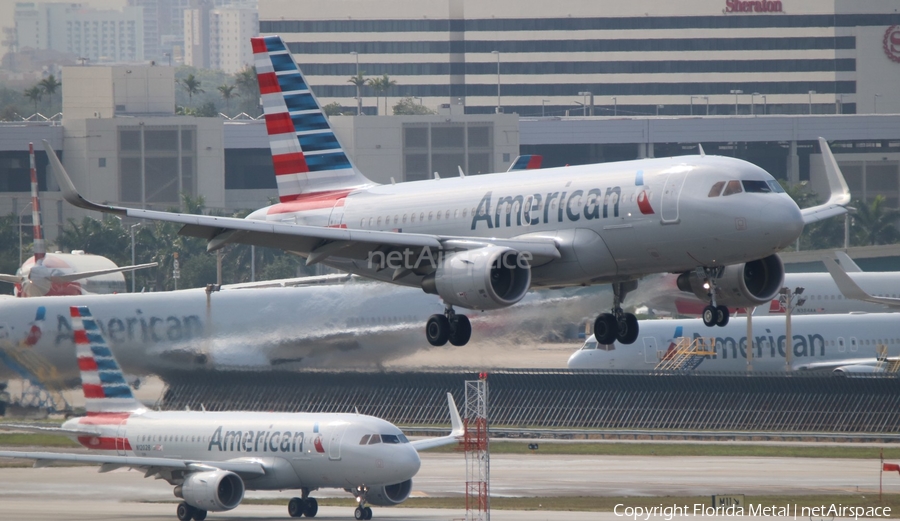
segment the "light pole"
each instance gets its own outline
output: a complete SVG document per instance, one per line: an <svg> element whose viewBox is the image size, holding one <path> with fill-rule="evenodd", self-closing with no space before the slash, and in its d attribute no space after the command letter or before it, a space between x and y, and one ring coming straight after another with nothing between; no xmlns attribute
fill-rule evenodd
<svg viewBox="0 0 900 521"><path fill-rule="evenodd" d="M551 100L547 100L543 99L541 100L542 108L542 117L545 117L545 103Z"/></svg>
<svg viewBox="0 0 900 521"><path fill-rule="evenodd" d="M735 115L738 115L738 95L743 94L743 90L730 90L730 93L735 95Z"/></svg>
<svg viewBox="0 0 900 521"><path fill-rule="evenodd" d="M500 51L495 50L490 52L496 56L497 60L497 100L496 113L501 113L501 97L500 90L501 86L500 77Z"/></svg>
<svg viewBox="0 0 900 521"><path fill-rule="evenodd" d="M796 287L793 291L787 287L782 287L779 293L779 302L785 308L786 322L785 349L786 371L790 372L792 369L791 363L792 359L792 340L791 317L792 311L795 306L801 306L805 303L806 299L801 297L804 291L805 287Z"/></svg>
<svg viewBox="0 0 900 521"><path fill-rule="evenodd" d="M766 115L767 115L767 96L765 95L761 95L764 105L764 110L763 114Z"/></svg>
<svg viewBox="0 0 900 521"><path fill-rule="evenodd" d="M139 222L130 226L131 250L131 265L134 266L136 265L135 247L135 228L139 227L144 223ZM136 270L132 270L131 275L132 280L131 283L131 292L134 293L136 292Z"/></svg>
<svg viewBox="0 0 900 521"><path fill-rule="evenodd" d="M692 96L694 95L690 96L690 115L693 115L693 101L695 98L700 99L707 98L708 100L708 97L700 96Z"/></svg>
<svg viewBox="0 0 900 521"><path fill-rule="evenodd" d="M878 113L877 106L877 99L883 95L880 94L874 94L873 97L873 106L874 112L872 113L876 114Z"/></svg>
<svg viewBox="0 0 900 521"><path fill-rule="evenodd" d="M755 97L760 95L760 93L756 92L755 92L751 94L751 115L755 115Z"/></svg>
<svg viewBox="0 0 900 521"><path fill-rule="evenodd" d="M816 92L815 90L809 90L808 93L808 114L812 115L812 95L817 93Z"/></svg>
<svg viewBox="0 0 900 521"><path fill-rule="evenodd" d="M611 99L613 100L614 106L614 116L617 116L617 97L612 97Z"/></svg>
<svg viewBox="0 0 900 521"><path fill-rule="evenodd" d="M576 101L573 100L573 104L574 102L577 106L578 105L582 106L583 110L583 116L586 116L586 105L583 103Z"/></svg>
<svg viewBox="0 0 900 521"><path fill-rule="evenodd" d="M357 116L361 115L361 102L360 83L359 85L360 77L359 60L359 56L358 52L354 51L350 52L350 54L355 57L356 67L356 90L357 94L356 98L357 102Z"/></svg>
<svg viewBox="0 0 900 521"><path fill-rule="evenodd" d="M659 112L661 108L664 108L664 105L660 104L657 104L656 107L656 116L659 116Z"/></svg>
<svg viewBox="0 0 900 521"><path fill-rule="evenodd" d="M412 98L418 100L420 105L423 105L423 98L421 97L414 97Z"/></svg>
<svg viewBox="0 0 900 521"><path fill-rule="evenodd" d="M168 58L168 66L171 67L171 53L167 52L163 54L163 55Z"/></svg>
<svg viewBox="0 0 900 521"><path fill-rule="evenodd" d="M587 114L587 97L591 95L591 93L586 91L582 91L577 94L583 96L583 115L586 116Z"/></svg>
<svg viewBox="0 0 900 521"><path fill-rule="evenodd" d="M843 93L839 93L838 96L838 104L836 112L839 114L843 114Z"/></svg>

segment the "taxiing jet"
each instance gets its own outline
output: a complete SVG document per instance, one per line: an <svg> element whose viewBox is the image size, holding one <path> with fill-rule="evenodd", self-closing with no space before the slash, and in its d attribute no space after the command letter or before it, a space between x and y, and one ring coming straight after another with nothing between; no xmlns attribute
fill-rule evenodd
<svg viewBox="0 0 900 521"><path fill-rule="evenodd" d="M793 289L802 288L802 299L797 302L792 311L793 315L808 314L837 314L855 312L877 313L894 311L900 307L900 272L863 272L844 252L836 251L833 255L840 260L840 267L829 258L823 262L845 272L845 277L862 289L858 292L844 291L836 281L837 275L826 273L785 273L783 286ZM636 305L646 306L655 311L697 316L701 315L708 290L702 287L702 282L688 277L667 274L644 280L641 289L629 295L629 301ZM769 301L761 300L734 299L729 295L720 295L718 301L732 308L744 309L755 306L753 316L784 315L786 310L778 295Z"/></svg>
<svg viewBox="0 0 900 521"><path fill-rule="evenodd" d="M698 371L746 371L751 363L753 372L786 371L787 365L785 348L786 322L784 316L753 317L753 348L749 362L747 354L747 326L745 317L735 317L726 326L709 331L699 319L661 320L644 321L640 342L632 345L599 343L592 335L568 360L569 369L653 370L662 361L681 356L686 358L680 369ZM896 328L897 318L895 314L880 313L876 314L804 315L793 317L790 366L794 370L831 370L837 373L868 373L882 371L900 355L900 334ZM714 337L715 355L706 348L693 355L676 344L679 338L695 339Z"/></svg>
<svg viewBox="0 0 900 521"><path fill-rule="evenodd" d="M120 267L105 257L86 254L82 251L74 251L70 254L60 253L47 253L43 237L33 143L29 143L31 187L32 197L33 244L34 256L23 263L16 274L0 274L0 281L15 284L15 295L21 297L30 297L54 295L79 295L87 293L96 293L101 294L125 291L125 282L121 272L157 266L156 262L132 266Z"/></svg>
<svg viewBox="0 0 900 521"><path fill-rule="evenodd" d="M80 197L52 150L49 159L67 201L82 208L142 219L155 219L185 224L179 233L207 239L209 251L234 242L286 249L305 256L307 264L321 263L361 276L418 288L441 297L447 309L428 318L425 335L432 345L466 345L472 332L468 318L453 309L492 310L515 305L530 288L612 284L615 296L611 312L599 314L593 329L606 342L633 343L638 337L638 319L621 308L622 299L644 275L666 272L693 272L730 292L737 281L751 280L751 286L767 299L780 289L784 267L775 252L794 242L805 224L842 213L850 195L824 139L819 142L826 159L831 193L827 203L801 211L770 174L752 163L729 157L697 155L448 178L384 185L373 184L349 160L292 55L278 36L251 38L281 202L239 219L162 212L96 204ZM705 313L713 323L724 321L729 312L713 291Z"/></svg>
<svg viewBox="0 0 900 521"><path fill-rule="evenodd" d="M87 416L68 420L60 427L4 424L3 428L69 435L89 450L90 454L0 451L0 457L36 460L36 467L57 461L99 464L101 473L124 467L134 469L173 485L176 496L184 500L176 507L179 521L204 520L209 512L233 510L242 502L245 490L301 490L301 496L290 500L287 511L291 517L315 517L319 505L309 493L321 488L349 489L358 498L355 519L372 519L372 509L366 505L392 506L405 501L411 492L413 477L421 467L417 451L457 442L464 430L452 396L448 393L452 430L448 436L410 442L399 428L384 420L367 415L331 413L171 412L150 411L135 399L97 323L86 306L70 308Z"/></svg>

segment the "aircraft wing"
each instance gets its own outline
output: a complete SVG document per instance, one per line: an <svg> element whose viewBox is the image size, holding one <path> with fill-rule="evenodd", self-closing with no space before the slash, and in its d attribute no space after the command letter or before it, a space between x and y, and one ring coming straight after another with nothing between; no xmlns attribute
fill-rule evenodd
<svg viewBox="0 0 900 521"><path fill-rule="evenodd" d="M265 475L265 469L262 463L251 459L223 461L184 460L171 458L161 458L68 453L0 451L0 457L4 458L27 459L35 460L35 466L45 466L56 461L76 462L102 465L100 471L104 472L120 468L132 468L147 469L147 476L155 474L162 469L182 469L189 472L205 471L218 469L234 472L243 477Z"/></svg>
<svg viewBox="0 0 900 521"><path fill-rule="evenodd" d="M447 392L448 404L450 412L452 429L450 434L446 436L413 441L411 443L417 451L427 450L433 448L450 444L458 443L465 433L465 427L464 427L454 400L451 393Z"/></svg>
<svg viewBox="0 0 900 521"><path fill-rule="evenodd" d="M330 284L348 281L352 275L345 273L332 274L317 276L299 277L293 278L231 284L223 285L221 289L248 289L303 286L325 284Z"/></svg>
<svg viewBox="0 0 900 521"><path fill-rule="evenodd" d="M824 162L826 175L830 191L829 198L825 203L800 210L805 224L808 224L847 213L846 205L852 200L849 189L837 163L825 139L821 137L818 138Z"/></svg>
<svg viewBox="0 0 900 521"><path fill-rule="evenodd" d="M479 238L444 236L438 235L322 227L224 217L145 210L98 204L87 200L78 193L49 143L43 140L50 162L51 168L61 188L64 198L71 204L84 209L141 219L155 220L184 224L179 234L208 240L207 250L213 251L229 243L237 243L295 251L309 257L306 264L313 264L339 251L342 257L367 259L369 252L395 248L431 248L436 250L457 251L476 249L491 245L506 246L519 251L528 251L533 257L532 266L538 266L562 257L557 245L552 237L532 237L520 239Z"/></svg>
<svg viewBox="0 0 900 521"><path fill-rule="evenodd" d="M822 261L834 280L840 291L845 298L850 299L881 304L889 307L896 308L900 307L900 298L884 297L880 297L871 295L858 286L842 267L830 257L824 257Z"/></svg>
<svg viewBox="0 0 900 521"><path fill-rule="evenodd" d="M136 265L104 269L51 276L50 279L53 282L70 282L90 277L112 273L130 271L158 266L157 262Z"/></svg>
<svg viewBox="0 0 900 521"><path fill-rule="evenodd" d="M20 431L34 433L63 435L76 437L77 436L95 436L100 434L99 430L83 429L66 429L59 427L36 424L24 424L0 423L0 430Z"/></svg>
<svg viewBox="0 0 900 521"><path fill-rule="evenodd" d="M872 356L867 358L852 358L799 364L793 365L794 370L829 371L840 367L851 366L869 366L873 367L877 364L878 360Z"/></svg>

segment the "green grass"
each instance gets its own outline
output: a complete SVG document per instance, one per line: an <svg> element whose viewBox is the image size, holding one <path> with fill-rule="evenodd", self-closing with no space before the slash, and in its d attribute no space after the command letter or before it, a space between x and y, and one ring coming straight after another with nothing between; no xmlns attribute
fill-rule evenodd
<svg viewBox="0 0 900 521"><path fill-rule="evenodd" d="M597 443L586 442L570 443L538 442L539 448L536 452L528 449L529 442L491 441L490 448L492 454L527 454L572 455L661 456L741 456L764 457L842 458L859 459L876 459L880 457L880 448L876 447L837 446L745 445L738 445L725 442L712 442L700 444L674 443L613 443L609 442ZM900 459L900 448L884 448L884 458ZM433 452L451 453L457 451L454 446L433 449Z"/></svg>
<svg viewBox="0 0 900 521"><path fill-rule="evenodd" d="M0 433L0 446L11 447L33 446L38 447L52 447L69 448L81 446L78 443L65 436L53 434L31 433Z"/></svg>

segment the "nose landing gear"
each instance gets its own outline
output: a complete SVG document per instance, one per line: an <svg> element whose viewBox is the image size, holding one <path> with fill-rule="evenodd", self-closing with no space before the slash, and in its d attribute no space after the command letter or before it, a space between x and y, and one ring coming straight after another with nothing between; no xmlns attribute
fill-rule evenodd
<svg viewBox="0 0 900 521"><path fill-rule="evenodd" d="M628 281L628 282L612 284L614 295L614 300L612 313L601 313L594 322L594 335L599 344L613 344L617 339L620 343L628 345L635 342L639 333L639 327L637 319L634 314L624 312L621 304L628 292L637 287L637 281Z"/></svg>
<svg viewBox="0 0 900 521"><path fill-rule="evenodd" d="M705 286L708 291L708 296L711 304L703 308L702 316L704 324L708 327L718 326L723 327L728 324L730 316L727 306L721 305L717 305L716 298L717 289L716 286L716 279L722 274L722 268L697 268L697 276L705 279Z"/></svg>
<svg viewBox="0 0 900 521"><path fill-rule="evenodd" d="M452 306L447 306L444 314L435 314L430 317L426 324L426 337L429 343L434 346L444 346L448 341L455 346L462 346L467 344L471 336L471 325L469 319L464 315L456 314Z"/></svg>
<svg viewBox="0 0 900 521"><path fill-rule="evenodd" d="M354 512L354 518L357 520L368 520L372 519L373 513L371 508L365 505L366 501L366 496L368 489L366 486L358 486L353 492L359 504Z"/></svg>

